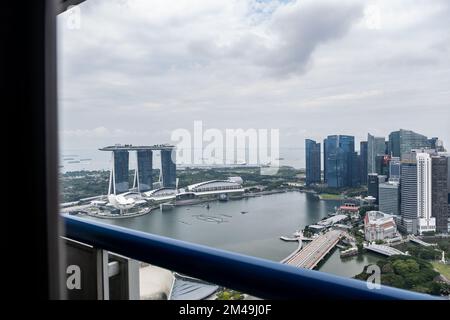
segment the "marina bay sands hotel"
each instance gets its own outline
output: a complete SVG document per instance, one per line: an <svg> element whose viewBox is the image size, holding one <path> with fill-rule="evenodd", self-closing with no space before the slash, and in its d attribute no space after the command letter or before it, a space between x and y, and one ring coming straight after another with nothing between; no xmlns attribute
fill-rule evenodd
<svg viewBox="0 0 450 320"><path fill-rule="evenodd" d="M107 146L98 150L103 151L112 151L112 167L110 175L109 190L108 194L119 194L128 192L130 188L129 183L129 151L136 151L137 163L134 179L134 187L140 192L145 192L153 189L153 182L152 178L153 166L153 151L160 151L161 165L161 174L162 186L166 188L176 188L176 177L175 146L171 145L137 146L127 144L123 145Z"/></svg>

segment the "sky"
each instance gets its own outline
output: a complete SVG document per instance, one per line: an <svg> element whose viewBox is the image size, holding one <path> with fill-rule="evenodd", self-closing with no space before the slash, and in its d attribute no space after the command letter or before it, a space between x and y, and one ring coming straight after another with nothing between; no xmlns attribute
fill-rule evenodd
<svg viewBox="0 0 450 320"><path fill-rule="evenodd" d="M279 129L280 147L297 149L303 154L305 137L321 141L329 134L353 134L358 142L367 138L367 133L387 137L390 132L402 128L442 139L449 150L450 144L450 1L446 0L291 1L251 0L142 0L89 0L58 17L58 76L60 116L60 142L63 149L93 149L117 143L144 144L170 143L172 131L182 128L193 131L194 121L202 121L204 129Z"/></svg>

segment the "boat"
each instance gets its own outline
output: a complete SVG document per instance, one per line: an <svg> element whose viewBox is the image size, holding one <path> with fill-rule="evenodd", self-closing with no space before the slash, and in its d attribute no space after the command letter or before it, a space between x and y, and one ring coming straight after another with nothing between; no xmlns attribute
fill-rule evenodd
<svg viewBox="0 0 450 320"><path fill-rule="evenodd" d="M241 214L245 214L249 212L246 211L241 211Z"/></svg>

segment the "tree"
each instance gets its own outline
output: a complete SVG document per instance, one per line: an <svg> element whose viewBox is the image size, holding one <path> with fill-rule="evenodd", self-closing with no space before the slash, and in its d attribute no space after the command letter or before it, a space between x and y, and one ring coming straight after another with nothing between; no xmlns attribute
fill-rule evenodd
<svg viewBox="0 0 450 320"><path fill-rule="evenodd" d="M358 252L359 254L363 253L364 247L363 248L363 243L361 242L357 242L356 247L357 245Z"/></svg>
<svg viewBox="0 0 450 320"><path fill-rule="evenodd" d="M394 261L392 265L395 273L401 275L406 275L407 273L418 272L420 268L418 264L412 259L409 259L405 261L399 260Z"/></svg>
<svg viewBox="0 0 450 320"><path fill-rule="evenodd" d="M375 210L375 206L362 206L359 211L359 213L362 218L365 217L365 216L368 211L372 211Z"/></svg>
<svg viewBox="0 0 450 320"><path fill-rule="evenodd" d="M410 256L396 255L383 260L378 261L377 264L381 270L381 283L386 285L425 293L438 294L448 294L450 290L450 286L436 281L437 277L439 273L434 270L432 265L427 261L416 257ZM363 272L354 277L361 280L366 280L368 276L366 273L367 267L366 265Z"/></svg>

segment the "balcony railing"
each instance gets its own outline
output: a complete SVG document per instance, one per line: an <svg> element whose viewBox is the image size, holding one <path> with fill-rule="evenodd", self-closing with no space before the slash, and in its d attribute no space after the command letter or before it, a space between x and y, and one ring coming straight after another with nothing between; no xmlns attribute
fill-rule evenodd
<svg viewBox="0 0 450 320"><path fill-rule="evenodd" d="M64 215L63 218L67 237L80 242L137 260L141 261L249 294L266 299L328 299L413 300L438 299L438 297L385 286L378 289L369 289L366 282L341 277L317 271L298 268L267 260L173 239L76 217Z"/></svg>

